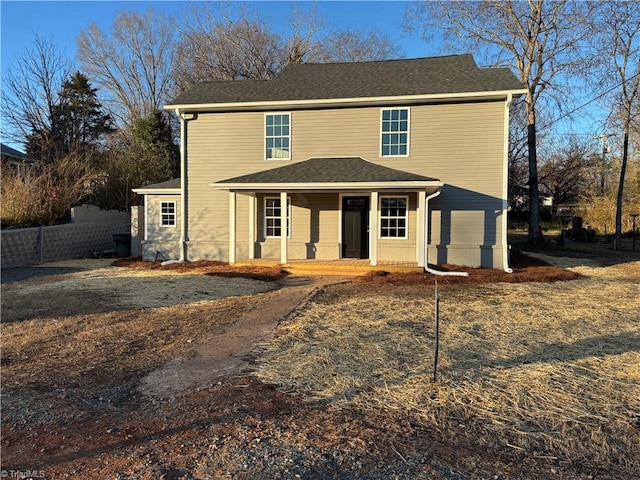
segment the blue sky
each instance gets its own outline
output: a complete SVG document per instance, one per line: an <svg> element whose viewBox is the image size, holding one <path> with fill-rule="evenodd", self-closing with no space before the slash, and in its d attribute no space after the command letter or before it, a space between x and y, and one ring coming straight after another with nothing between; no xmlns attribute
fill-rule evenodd
<svg viewBox="0 0 640 480"><path fill-rule="evenodd" d="M171 1L12 1L0 0L1 37L1 71L3 76L14 65L16 57L32 46L36 35L47 41L51 40L71 58L75 58L77 37L80 31L95 23L104 31L108 32L117 14L124 11L143 12L149 8L170 15L179 14L187 2ZM465 53L461 52L442 52L437 45L424 43L418 33L406 34L401 27L407 2L395 1L317 1L316 6L328 29L337 28L377 29L388 34L401 48L398 56L413 57L433 56L443 53ZM276 29L281 24L285 29L291 10L289 1L281 2L253 1L249 6L260 11ZM600 120L592 120L577 127L584 134L591 135L599 131ZM576 130L576 125L571 122L555 126L563 131ZM310 2L299 2L302 8L311 8Z"/></svg>
<svg viewBox="0 0 640 480"><path fill-rule="evenodd" d="M178 14L184 7L187 2L165 1L21 1L9 1L2 0L0 4L1 24L1 63L3 72L14 63L16 55L21 53L32 44L35 34L46 40L53 40L71 57L75 57L77 35L91 23L96 23L104 31L108 31L116 15L123 11L143 12L149 8L167 14ZM385 32L402 47L404 56L412 57L429 56L438 54L437 48L431 48L416 35L411 36L405 35L401 28L406 2L394 1L366 2L345 2L319 1L316 5L328 28L333 27L354 27L366 29L376 28ZM249 4L257 9L277 27L279 18L287 19L290 14L290 2L266 2L256 1ZM312 4L302 1L302 8L309 8Z"/></svg>
<svg viewBox="0 0 640 480"><path fill-rule="evenodd" d="M0 0L1 42L0 60L2 77L14 67L17 57L33 47L33 42L36 36L59 47L71 60L76 58L76 41L79 33L94 22L104 31L108 33L116 16L123 11L141 13L150 8L157 12L179 16L188 2L182 1L12 1ZM398 56L417 57L438 55L438 49L428 45L416 35L409 36L401 29L406 3L399 1L380 1L376 2L352 1L317 1L316 7L328 30L335 28L353 28L367 30L376 29L386 33L402 48ZM255 9L276 29L280 24L286 29L291 12L291 2L253 1L248 4L250 8ZM300 8L309 10L312 6L311 2L299 2ZM21 146L6 140L2 141L20 150Z"/></svg>

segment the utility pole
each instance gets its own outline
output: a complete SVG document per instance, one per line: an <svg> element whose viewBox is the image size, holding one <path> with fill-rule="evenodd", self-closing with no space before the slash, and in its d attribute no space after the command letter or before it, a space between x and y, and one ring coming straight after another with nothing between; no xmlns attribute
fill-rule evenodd
<svg viewBox="0 0 640 480"><path fill-rule="evenodd" d="M600 138L602 147L601 164L601 180L600 184L601 188L601 194L604 195L605 191L606 182L605 182L607 170L606 156L607 150L607 139L610 137L615 136L615 134L607 133L603 133L593 138L597 139Z"/></svg>

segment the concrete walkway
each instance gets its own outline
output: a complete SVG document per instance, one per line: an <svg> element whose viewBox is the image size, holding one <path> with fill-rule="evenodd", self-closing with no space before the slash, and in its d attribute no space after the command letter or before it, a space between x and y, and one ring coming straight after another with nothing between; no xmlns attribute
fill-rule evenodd
<svg viewBox="0 0 640 480"><path fill-rule="evenodd" d="M268 343L272 340L278 323L285 319L312 299L316 293L326 285L346 282L347 278L333 277L303 277L294 275L285 277L279 281L282 288L265 294L263 307L241 316L225 332L213 336L201 343L194 345L188 356L175 358L142 379L139 390L146 395L158 398L165 398L177 395L190 389L214 384L222 377L248 370L250 366L248 362L251 352L261 345Z"/></svg>

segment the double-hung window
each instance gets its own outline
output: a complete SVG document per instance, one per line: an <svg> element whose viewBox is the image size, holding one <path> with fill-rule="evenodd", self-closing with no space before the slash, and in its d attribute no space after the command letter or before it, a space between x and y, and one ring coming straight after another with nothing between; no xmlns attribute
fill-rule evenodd
<svg viewBox="0 0 640 480"><path fill-rule="evenodd" d="M395 108L393 109L382 109L381 114L381 156L407 156L409 151L409 108Z"/></svg>
<svg viewBox="0 0 640 480"><path fill-rule="evenodd" d="M265 237L281 237L281 202L280 197L265 197L264 212ZM291 207L290 200L288 197L287 202L287 216L286 214L287 222L287 237L290 237L290 233L291 223L290 219L291 215Z"/></svg>
<svg viewBox="0 0 640 480"><path fill-rule="evenodd" d="M408 218L408 197L404 196L392 197L380 197L380 238L407 238Z"/></svg>
<svg viewBox="0 0 640 480"><path fill-rule="evenodd" d="M265 156L266 160L277 159L287 160L291 158L291 134L290 130L291 122L291 115L287 113L280 114L265 114Z"/></svg>
<svg viewBox="0 0 640 480"><path fill-rule="evenodd" d="M160 217L162 227L172 227L176 226L176 202L161 202L161 219Z"/></svg>

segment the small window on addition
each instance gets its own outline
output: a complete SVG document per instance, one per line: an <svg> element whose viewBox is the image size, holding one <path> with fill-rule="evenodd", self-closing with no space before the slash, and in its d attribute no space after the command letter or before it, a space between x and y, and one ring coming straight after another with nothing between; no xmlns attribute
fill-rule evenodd
<svg viewBox="0 0 640 480"><path fill-rule="evenodd" d="M176 226L176 202L161 202L161 227L172 227Z"/></svg>

